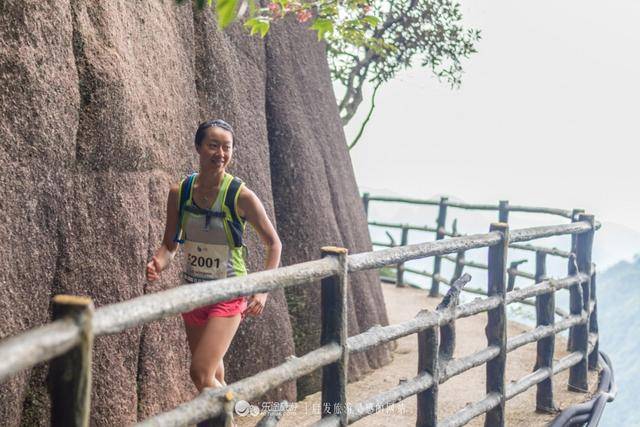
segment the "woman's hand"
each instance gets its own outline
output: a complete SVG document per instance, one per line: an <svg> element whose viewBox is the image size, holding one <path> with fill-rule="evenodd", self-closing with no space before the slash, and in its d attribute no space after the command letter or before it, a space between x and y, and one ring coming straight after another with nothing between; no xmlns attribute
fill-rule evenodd
<svg viewBox="0 0 640 427"><path fill-rule="evenodd" d="M262 312L264 308L268 293L259 293L251 295L248 299L248 303L247 307L243 313L243 316L249 315L254 316L259 316Z"/></svg>
<svg viewBox="0 0 640 427"><path fill-rule="evenodd" d="M151 261L147 264L146 269L146 277L149 282L152 282L159 279L161 270L160 262L156 256L153 256Z"/></svg>
<svg viewBox="0 0 640 427"><path fill-rule="evenodd" d="M173 241L177 226L178 220L178 209L177 209L180 186L179 184L175 184L170 187L167 203L167 220L164 233L163 242L159 249L146 266L146 279L150 282L160 279L160 274L170 263L174 257L177 250L177 243Z"/></svg>

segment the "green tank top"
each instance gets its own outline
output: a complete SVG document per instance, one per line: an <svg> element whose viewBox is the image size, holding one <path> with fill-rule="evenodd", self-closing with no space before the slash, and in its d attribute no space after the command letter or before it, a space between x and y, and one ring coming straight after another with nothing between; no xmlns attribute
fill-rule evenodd
<svg viewBox="0 0 640 427"><path fill-rule="evenodd" d="M185 205L185 209L182 221L182 229L184 233L186 260L183 273L184 279L187 283L191 283L222 278L246 275L247 271L242 247L234 247L233 240L227 220L231 221L231 214L228 208L224 203L226 193L233 178L231 174L225 173L218 195L211 206L199 206L199 208L208 209L212 215L196 213L189 211L189 206L196 206L193 200L193 184ZM237 213L237 200L240 190L239 190L234 201ZM242 221L242 232L246 223Z"/></svg>

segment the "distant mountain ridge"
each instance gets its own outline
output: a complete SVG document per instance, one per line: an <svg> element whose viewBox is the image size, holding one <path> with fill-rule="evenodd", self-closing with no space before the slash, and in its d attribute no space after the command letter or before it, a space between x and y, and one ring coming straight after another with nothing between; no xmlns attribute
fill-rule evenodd
<svg viewBox="0 0 640 427"><path fill-rule="evenodd" d="M608 406L604 413L601 426L637 425L638 420L637 397L640 393L640 363L637 357L640 352L640 341L637 336L640 329L640 254L634 257L632 261L621 261L597 275L597 293L600 343L600 349L611 357L615 376L619 390L616 400Z"/></svg>

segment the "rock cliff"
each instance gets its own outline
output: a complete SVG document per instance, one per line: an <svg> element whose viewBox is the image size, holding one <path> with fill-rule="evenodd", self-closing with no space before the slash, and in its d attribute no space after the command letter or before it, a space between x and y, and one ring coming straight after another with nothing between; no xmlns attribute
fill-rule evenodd
<svg viewBox="0 0 640 427"><path fill-rule="evenodd" d="M276 24L265 40L246 35L238 23L220 32L210 12L167 1L127 2L1 0L0 15L0 229L5 241L0 247L0 339L50 321L50 297L59 293L89 295L98 307L178 285L179 262L174 263L159 283L147 284L143 267L160 243L164 224L168 186L197 166L192 137L198 122L208 118L225 118L236 130L236 149L230 172L243 178L262 200L284 243L283 265L318 258L321 245L342 245L354 253L371 249L366 224L333 95L323 44L316 42L314 33L288 21ZM95 341L92 398L92 422L97 425L125 425L172 408L196 395L188 374L189 354L180 317L175 316L115 335L98 337ZM276 365L292 354L302 355L319 344L318 283L288 292L273 292L262 317L244 321L225 360L229 382ZM7 425L49 424L45 363L0 383L0 416ZM388 324L377 273L351 275L349 333L354 335L376 323ZM384 346L350 359L350 378L389 362L388 349ZM251 229L248 238L250 270L259 270L264 263L259 241ZM296 385L291 383L269 393L264 400L296 399ZM317 389L317 375L298 382L300 395Z"/></svg>

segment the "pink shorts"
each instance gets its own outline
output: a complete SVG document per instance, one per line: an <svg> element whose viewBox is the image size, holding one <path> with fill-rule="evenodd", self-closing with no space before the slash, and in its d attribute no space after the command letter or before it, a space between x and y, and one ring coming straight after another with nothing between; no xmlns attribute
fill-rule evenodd
<svg viewBox="0 0 640 427"><path fill-rule="evenodd" d="M185 322L190 325L199 326L204 326L210 317L228 317L240 314L247 308L247 300L245 296L233 299L219 302L214 304L201 307L195 309L181 314Z"/></svg>

